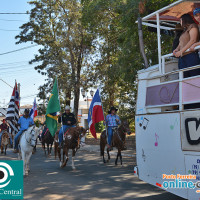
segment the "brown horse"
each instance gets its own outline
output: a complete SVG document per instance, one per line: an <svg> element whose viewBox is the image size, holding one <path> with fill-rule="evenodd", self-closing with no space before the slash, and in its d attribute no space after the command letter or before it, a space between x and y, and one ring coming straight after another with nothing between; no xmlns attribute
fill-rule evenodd
<svg viewBox="0 0 200 200"><path fill-rule="evenodd" d="M3 151L6 156L6 152L7 146L9 143L9 136L7 132L5 130L2 134L1 143L1 154L3 154Z"/></svg>
<svg viewBox="0 0 200 200"><path fill-rule="evenodd" d="M80 140L86 133L86 129L85 129L81 127L73 127L69 129L68 130L65 134L64 139L63 156L63 160L61 163L61 150L62 149L58 148L58 153L60 161L60 167L62 167L62 168L66 166L68 159L69 159L68 154L69 149L72 149L72 169L75 170L74 159L75 155L77 151L80 147ZM65 158L66 156L66 160Z"/></svg>
<svg viewBox="0 0 200 200"><path fill-rule="evenodd" d="M44 134L43 138L42 139L42 146L44 150L46 156L46 153L45 144L47 144L47 148L48 156L52 155L51 154L52 146L54 141L54 137L53 137L48 129L47 129L45 133Z"/></svg>
<svg viewBox="0 0 200 200"><path fill-rule="evenodd" d="M112 147L116 147L118 150L117 156L115 161L115 165L117 165L118 159L119 156L120 158L121 164L122 166L122 158L121 151L124 150L126 137L126 132L129 136L131 133L128 121L123 121L120 126L113 129L112 146ZM104 150L107 143L107 139L106 130L105 130L101 133L100 142L100 146L101 156L103 156L103 162L106 163L104 156ZM109 150L107 149L108 158L107 162L109 162L110 158Z"/></svg>

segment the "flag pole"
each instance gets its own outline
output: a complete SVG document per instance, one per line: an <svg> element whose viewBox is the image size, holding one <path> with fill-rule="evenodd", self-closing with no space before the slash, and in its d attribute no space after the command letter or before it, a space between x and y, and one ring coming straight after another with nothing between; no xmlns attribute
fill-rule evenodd
<svg viewBox="0 0 200 200"><path fill-rule="evenodd" d="M101 100L103 113L105 122L106 136L107 134L107 126L106 119L104 113L103 102L102 101L100 88L98 88L100 94L100 98Z"/></svg>
<svg viewBox="0 0 200 200"><path fill-rule="evenodd" d="M62 119L62 114L61 116L61 124L63 135L63 141L64 139L64 133ZM56 74L57 84L58 91L58 95L59 97L59 93L58 80L57 76ZM60 103L60 97L58 98L59 100L59 105Z"/></svg>

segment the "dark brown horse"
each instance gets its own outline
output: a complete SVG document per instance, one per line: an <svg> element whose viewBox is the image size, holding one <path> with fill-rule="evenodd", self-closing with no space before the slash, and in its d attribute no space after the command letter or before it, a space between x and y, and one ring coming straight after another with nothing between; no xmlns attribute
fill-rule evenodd
<svg viewBox="0 0 200 200"><path fill-rule="evenodd" d="M0 147L1 145L1 153L2 155L4 151L5 156L6 154L7 145L9 144L9 136L7 132L8 131L4 131L2 134L1 142Z"/></svg>
<svg viewBox="0 0 200 200"><path fill-rule="evenodd" d="M121 164L122 166L122 158L121 151L124 150L126 137L126 132L129 136L131 133L128 121L123 121L120 126L113 129L112 146L112 147L116 147L118 150L117 156L115 161L115 165L117 165L118 159L119 156L120 158ZM101 133L100 142L100 146L101 156L103 156L103 162L106 163L104 156L104 150L107 143L107 139L106 130L105 130ZM109 162L110 158L109 150L107 149L108 158L107 162Z"/></svg>
<svg viewBox="0 0 200 200"><path fill-rule="evenodd" d="M47 144L47 152L49 157L51 154L52 146L54 141L54 137L53 137L48 129L47 129L45 133L44 134L43 138L40 140L42 140L41 143L42 141L42 146L44 150L46 156L46 153L45 144Z"/></svg>
<svg viewBox="0 0 200 200"><path fill-rule="evenodd" d="M80 140L86 133L86 129L85 129L81 127L72 127L65 133L64 138L63 155L63 160L61 163L61 150L62 149L58 148L58 154L60 161L60 167L62 167L62 168L66 166L68 159L69 159L68 154L69 149L72 149L72 169L75 170L74 159L75 155L77 151L80 147Z"/></svg>

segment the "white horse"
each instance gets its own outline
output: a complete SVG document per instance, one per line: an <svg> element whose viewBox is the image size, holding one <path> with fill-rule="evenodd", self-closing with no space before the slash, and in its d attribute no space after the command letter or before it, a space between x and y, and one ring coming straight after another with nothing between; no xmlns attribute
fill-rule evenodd
<svg viewBox="0 0 200 200"><path fill-rule="evenodd" d="M34 126L30 126L26 131L25 130L21 137L19 143L19 150L18 159L21 160L22 158L23 162L23 175L28 175L29 170L30 172L29 163L32 153L33 149L36 144L36 141L39 134L39 132L41 128L38 128Z"/></svg>

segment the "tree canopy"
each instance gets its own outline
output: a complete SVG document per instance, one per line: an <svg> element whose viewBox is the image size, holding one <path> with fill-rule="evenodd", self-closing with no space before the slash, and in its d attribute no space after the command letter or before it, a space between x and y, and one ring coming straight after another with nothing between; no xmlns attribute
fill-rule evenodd
<svg viewBox="0 0 200 200"><path fill-rule="evenodd" d="M85 89L92 87L100 87L105 112L113 105L119 107L120 115L126 118L134 119L137 88L137 71L144 68L144 62L140 53L139 48L137 20L138 16L144 16L175 1L173 0L153 0L149 1L145 0L76 0L35 0L29 2L33 7L30 13L30 20L21 26L22 31L16 38L18 43L22 43L30 41L40 45L39 53L29 63L39 63L35 69L40 73L47 75L48 79L46 84L40 87L39 97L45 101L47 93L52 89L53 78L58 77L63 105L68 104L70 99L74 98L75 112L77 116L80 91L81 86ZM158 63L157 40L156 32L151 32L147 27L143 27L145 53L146 53L149 64L153 65ZM162 50L163 54L171 52L172 41L173 37L166 35L162 35Z"/></svg>

